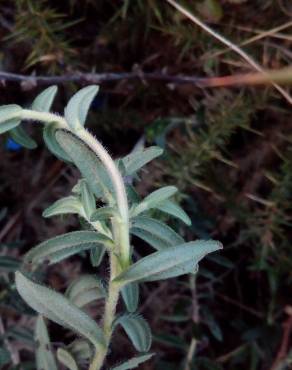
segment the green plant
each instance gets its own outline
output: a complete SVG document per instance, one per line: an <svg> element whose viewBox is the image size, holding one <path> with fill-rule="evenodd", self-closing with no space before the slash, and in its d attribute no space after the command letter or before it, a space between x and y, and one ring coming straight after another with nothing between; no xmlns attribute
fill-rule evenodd
<svg viewBox="0 0 292 370"><path fill-rule="evenodd" d="M70 196L60 199L44 211L43 217L72 213L77 214L82 220L82 230L60 235L43 242L29 251L24 257L21 269L16 272L16 286L19 293L23 298L39 315L36 322L35 336L37 341L36 358L38 369L53 370L57 368L44 317L78 334L83 339L77 339L68 345L57 349L57 356L60 362L70 369L77 369L85 363L89 363L89 370L97 370L102 368L108 351L114 329L120 324L140 355L117 366L116 370L131 369L150 358L151 332L147 323L141 315L136 314L139 294L139 283L165 279L195 272L198 262L207 254L221 248L220 242L212 241L195 241L186 243L183 238L166 224L148 216L148 212L153 209L158 209L190 225L190 218L171 198L178 190L173 186L165 186L140 200L129 180L137 176L137 170L162 153L159 147L138 150L115 162L97 139L84 128L84 124L90 104L98 91L98 86L89 86L81 90L72 97L65 109L64 118L49 111L58 88L52 86L45 90L34 100L31 109L23 109L17 105L8 105L0 107L0 133L18 131L14 137L28 140L29 136L19 126L22 121L30 120L44 123L44 139L47 146L57 157L67 162L73 162L83 176L74 187ZM106 251L109 257L110 269L107 285L94 275L85 275L72 282L63 295L35 281L40 267L57 263L75 254L89 250L93 267L100 265ZM130 243L131 234L147 242L157 251L133 263L133 250ZM97 299L104 299L104 313L100 324L94 321L84 310L85 305ZM120 294L124 302L128 313L120 315L115 314Z"/></svg>

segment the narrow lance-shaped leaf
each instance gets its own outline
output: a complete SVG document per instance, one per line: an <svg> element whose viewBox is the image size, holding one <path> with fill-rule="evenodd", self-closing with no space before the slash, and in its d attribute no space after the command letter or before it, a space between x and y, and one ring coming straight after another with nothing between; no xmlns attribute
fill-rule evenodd
<svg viewBox="0 0 292 370"><path fill-rule="evenodd" d="M51 289L33 282L20 272L16 272L16 286L19 293L29 306L39 313L60 325L68 328L91 341L96 346L104 346L104 339L102 331L93 319L91 318L84 312L62 295L56 292Z"/></svg>
<svg viewBox="0 0 292 370"><path fill-rule="evenodd" d="M107 173L99 160L93 152L80 140L72 135L60 130L56 132L56 138L58 142L63 149L72 160L86 180L91 190L98 198L102 197L109 202L112 202L113 198L113 188L112 183Z"/></svg>
<svg viewBox="0 0 292 370"><path fill-rule="evenodd" d="M204 241L201 240L187 243L181 245L161 250L141 259L119 275L114 281L126 284L127 283L137 281L151 281L167 279L189 273L197 269L198 262L207 254L222 248L221 244L216 241Z"/></svg>
<svg viewBox="0 0 292 370"><path fill-rule="evenodd" d="M36 350L35 355L36 353L36 362L37 370L57 370L57 367L54 354L52 353L50 340L47 328L43 318L40 314L36 321L35 332Z"/></svg>
<svg viewBox="0 0 292 370"><path fill-rule="evenodd" d="M81 200L83 208L84 208L85 214L89 221L92 214L96 209L96 202L93 194L89 188L87 183L86 180L82 179L80 183L81 196Z"/></svg>
<svg viewBox="0 0 292 370"><path fill-rule="evenodd" d="M90 221L94 222L97 221L102 221L118 215L118 211L114 208L105 206L106 207L101 207L96 210L91 216Z"/></svg>
<svg viewBox="0 0 292 370"><path fill-rule="evenodd" d="M84 88L80 90L69 100L68 104L65 109L65 118L72 129L75 130L84 125L87 114L91 104L93 100L99 89L98 85L92 85Z"/></svg>
<svg viewBox="0 0 292 370"><path fill-rule="evenodd" d="M59 88L55 85L54 85L47 88L38 95L34 100L32 104L32 110L34 110L42 112L49 112L51 108L54 99L58 89Z"/></svg>
<svg viewBox="0 0 292 370"><path fill-rule="evenodd" d="M69 233L60 235L56 237L46 240L30 250L24 257L24 262L27 263L38 264L46 262L49 264L53 264L58 262L82 251L92 248L103 248L102 245L110 240L107 237L98 233L94 231L75 231Z"/></svg>
<svg viewBox="0 0 292 370"><path fill-rule="evenodd" d="M78 367L76 362L72 355L69 352L62 348L58 348L57 353L57 357L60 363L64 365L66 367L71 370L78 370Z"/></svg>
<svg viewBox="0 0 292 370"><path fill-rule="evenodd" d="M156 208L162 212L163 212L172 216L179 219L187 225L190 226L191 224L191 220L185 211L178 205L172 201L171 200L167 200L162 203L158 204L155 208Z"/></svg>
<svg viewBox="0 0 292 370"><path fill-rule="evenodd" d="M85 275L78 278L70 284L65 294L69 300L79 307L83 307L89 303L106 297L106 291L100 279L93 275Z"/></svg>
<svg viewBox="0 0 292 370"><path fill-rule="evenodd" d="M21 121L20 114L22 110L23 109L19 106L14 104L9 104L11 105L4 105L0 107L0 134L10 130L19 125Z"/></svg>
<svg viewBox="0 0 292 370"><path fill-rule="evenodd" d="M160 204L164 201L172 196L177 192L177 188L173 186L167 186L159 189L153 192L144 198L142 202L136 206L134 210L134 214L135 216L149 209L157 207Z"/></svg>
<svg viewBox="0 0 292 370"><path fill-rule="evenodd" d="M139 150L132 153L123 158L122 160L124 164L126 171L126 175L132 175L145 165L151 161L155 158L159 156L163 153L162 149L156 146L152 146L144 150Z"/></svg>
<svg viewBox="0 0 292 370"><path fill-rule="evenodd" d="M46 209L43 213L43 217L50 217L63 214L78 214L82 215L82 205L79 199L73 196L69 196L58 200Z"/></svg>
<svg viewBox="0 0 292 370"><path fill-rule="evenodd" d="M19 144L28 149L34 149L37 147L37 143L30 137L22 127L23 126L19 125L11 130L9 132L12 139Z"/></svg>
<svg viewBox="0 0 292 370"><path fill-rule="evenodd" d="M49 123L45 124L43 132L43 137L46 145L51 152L57 157L62 160L66 162L73 162L70 158L66 153L61 147L57 141L56 138L56 133L59 128L58 124L54 122Z"/></svg>
<svg viewBox="0 0 292 370"><path fill-rule="evenodd" d="M142 316L127 314L129 315L124 315L118 318L115 322L116 327L119 323L125 331L136 349L141 352L146 352L150 349L152 341L151 329L148 324Z"/></svg>
<svg viewBox="0 0 292 370"><path fill-rule="evenodd" d="M101 263L107 249L102 246L98 246L98 247L90 249L90 260L93 267L98 267Z"/></svg>
<svg viewBox="0 0 292 370"><path fill-rule="evenodd" d="M132 224L130 232L135 235L143 239L153 247L158 250L183 243L184 239L166 224L162 222L152 218L145 216L137 216L132 220Z"/></svg>
<svg viewBox="0 0 292 370"><path fill-rule="evenodd" d="M132 283L123 287L121 291L122 297L125 304L128 312L133 313L137 310L139 299L139 285L136 283Z"/></svg>
<svg viewBox="0 0 292 370"><path fill-rule="evenodd" d="M131 359L111 369L112 370L127 370L137 368L140 364L145 362L150 359L153 355L152 353L134 357Z"/></svg>

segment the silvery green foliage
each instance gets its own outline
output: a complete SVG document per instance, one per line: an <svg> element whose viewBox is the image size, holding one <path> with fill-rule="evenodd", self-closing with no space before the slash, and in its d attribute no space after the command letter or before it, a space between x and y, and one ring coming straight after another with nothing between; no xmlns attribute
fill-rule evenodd
<svg viewBox="0 0 292 370"><path fill-rule="evenodd" d="M78 336L67 345L57 349L57 359L62 365L71 370L83 369L89 363L89 370L100 370L108 350L112 333L119 325L124 330L136 350L143 353L116 366L111 370L125 370L135 368L152 357L150 350L152 340L150 327L145 319L137 313L139 302L139 283L171 278L197 272L198 263L205 255L221 248L220 242L212 241L194 241L188 242L167 224L153 217L157 210L187 225L191 224L190 218L174 199L177 193L177 188L173 186L166 186L154 191L141 200L133 185L139 178L139 173L145 165L162 154L162 149L154 146L145 149L140 147L125 157L113 161L101 144L84 129L87 113L94 98L98 91L98 86L89 86L82 89L71 98L65 109L65 118L50 112L57 89L55 85L44 90L33 102L31 110L23 109L19 106L13 104L0 107L0 133L8 133L16 141L26 148L32 149L37 146L20 124L24 119L43 122L43 137L48 149L58 158L68 163L72 163L79 169L81 177L70 193L61 199L57 200L42 213L44 217L64 217L68 214L76 214L81 221L82 229L53 237L39 244L26 253L20 271L16 271L16 286L21 296L39 315L36 321L35 335L37 344L36 353L37 370L57 370L58 366L50 342L44 317L70 330ZM99 273L99 265L105 261L104 255L109 254L111 263L110 277L104 280L96 274L88 274L82 275L69 284L64 294L55 291L36 280L35 271L81 253L89 254L92 267ZM153 247L156 251L134 262L129 242L129 234L137 237ZM107 306L111 315L103 317L100 323L91 318L84 307L98 302ZM111 297L116 294L122 297L127 313L115 317L117 299ZM14 269L18 269L18 263Z"/></svg>

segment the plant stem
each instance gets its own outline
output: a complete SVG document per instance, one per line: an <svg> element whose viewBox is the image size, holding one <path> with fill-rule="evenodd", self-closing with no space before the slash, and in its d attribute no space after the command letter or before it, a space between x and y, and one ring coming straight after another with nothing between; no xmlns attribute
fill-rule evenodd
<svg viewBox="0 0 292 370"><path fill-rule="evenodd" d="M72 130L64 118L52 113L43 112L39 112L31 110L23 109L21 115L21 119L34 120L44 122L54 122L58 123L59 127L68 131L79 138L83 142L96 154L105 167L112 181L115 190L118 210L120 215L112 218L112 228L115 244L114 250L110 252L110 279L108 289L108 296L105 305L105 310L103 318L103 331L105 342L105 346L96 348L95 354L89 367L89 370L100 370L104 363L108 350L113 330L113 324L115 317L116 311L121 285L113 281L116 276L120 273L122 268L128 267L130 260L129 223L129 215L127 195L122 176L119 171L114 161L103 146L95 137L82 127L76 130ZM93 225L98 230L98 225Z"/></svg>
<svg viewBox="0 0 292 370"><path fill-rule="evenodd" d="M118 247L122 263L126 267L129 265L130 259L129 226L129 214L127 196L124 184L123 179L114 161L99 141L90 133L82 127L76 131L72 131L65 119L59 115L47 112L40 112L27 109L23 109L21 112L21 119L40 121L46 123L51 122L55 122L59 124L60 128L67 130L84 142L97 156L101 161L105 167L112 181L116 195L118 208L122 221L120 228L120 242Z"/></svg>

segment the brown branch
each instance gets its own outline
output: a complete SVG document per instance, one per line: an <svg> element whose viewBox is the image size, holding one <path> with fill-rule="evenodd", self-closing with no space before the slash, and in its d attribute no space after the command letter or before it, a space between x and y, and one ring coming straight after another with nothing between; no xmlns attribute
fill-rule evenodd
<svg viewBox="0 0 292 370"><path fill-rule="evenodd" d="M282 84L292 84L292 68L288 67L277 70L271 70L265 71L265 74L261 73L254 73L231 75L216 77L201 77L185 75L171 75L158 72L146 72L140 71L116 73L84 73L78 72L71 74L47 76L27 75L0 71L0 81L4 87L6 82L17 82L23 85L24 89L32 89L39 85L61 84L69 82L88 84L100 84L106 82L112 82L126 80L137 80L143 83L146 81L155 81L178 85L181 84L191 84L197 87L220 87L244 85L261 85L274 84L275 81Z"/></svg>

